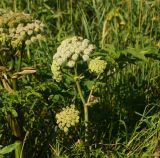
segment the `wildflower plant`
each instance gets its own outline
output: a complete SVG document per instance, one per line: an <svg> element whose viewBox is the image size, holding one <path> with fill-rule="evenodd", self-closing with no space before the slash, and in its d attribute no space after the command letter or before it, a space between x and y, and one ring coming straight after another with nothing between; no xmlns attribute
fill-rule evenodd
<svg viewBox="0 0 160 158"><path fill-rule="evenodd" d="M10 71L12 72L12 76L10 75L14 81L17 77L17 76L26 74L35 73L35 71L33 68L21 71L22 63L25 61L22 59L28 57L29 61L31 57L30 51L30 47L35 44L45 40L44 31L44 24L38 20L34 20L32 16L28 14L21 12L15 12L9 11L11 12L4 12L0 17L0 54L1 52L0 58L1 56L0 64L3 69L0 76L7 76L4 78L8 79L8 73L6 72ZM12 88L11 88L9 84L4 79L3 83L9 92L14 87L15 90L16 88L14 84Z"/></svg>
<svg viewBox="0 0 160 158"><path fill-rule="evenodd" d="M79 121L79 111L75 110L76 107L79 107L79 100L78 102L79 98L83 106L84 111L83 112L84 116L85 132L85 141L87 144L88 140L88 125L89 121L88 108L100 102L100 98L95 96L94 95L97 85L97 81L101 80L103 77L105 71L106 71L108 64L104 57L103 57L99 55L94 56L96 49L95 45L94 45L87 39L82 39L84 38L78 36L74 36L66 39L62 41L56 52L53 56L53 61L51 67L51 69L53 76L54 81L61 85L64 84L68 84L68 87L72 86L76 87L74 92L73 91L74 96L72 97L76 98L74 105L74 109L73 107L69 107L63 108L61 112L56 114L56 118L58 126L58 127L66 133L68 133L70 127L76 125ZM91 77L92 79L92 85L91 87L87 89L83 89L84 85L89 81ZM79 95L79 97L76 96L77 92Z"/></svg>
<svg viewBox="0 0 160 158"><path fill-rule="evenodd" d="M31 16L31 15L21 12L18 13L10 11L12 12L3 13L0 17L0 45L2 49L1 50L5 49L3 48L12 49L12 51L11 51L13 55L19 55L19 53L17 53L17 50L21 50L21 52L23 52L22 49L25 49L29 50L29 46L40 42L45 40L44 33L44 24L38 20L34 20ZM27 51L27 55L30 59L30 53L31 52Z"/></svg>
<svg viewBox="0 0 160 158"><path fill-rule="evenodd" d="M32 66L28 64L30 64L30 59L32 54L30 54L30 48L31 46L36 44L36 43L40 44L40 42L45 40L44 33L44 24L38 20L34 20L32 16L28 14L21 12L14 12L10 11L10 12L5 11L1 13L0 14L0 81L1 79L0 86L2 88L10 94L15 94L18 90L18 84L19 80L17 80L21 77L23 81L22 82L25 80L25 76L30 74L34 74L37 70ZM19 149L15 150L15 154L20 151L21 152L22 138L22 133L21 128L18 121L17 120L18 116L19 116L17 111L15 109L13 104L12 103L10 108L5 105L4 104L3 110L4 116L6 120L9 125L14 136L17 137L18 141L20 142ZM20 157L24 157L23 156L22 152ZM26 58L26 56L29 60L27 62Z"/></svg>

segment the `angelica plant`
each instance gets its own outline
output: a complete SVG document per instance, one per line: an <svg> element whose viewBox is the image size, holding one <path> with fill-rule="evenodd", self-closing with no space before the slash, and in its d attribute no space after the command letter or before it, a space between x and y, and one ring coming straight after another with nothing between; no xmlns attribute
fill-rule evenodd
<svg viewBox="0 0 160 158"><path fill-rule="evenodd" d="M2 82L4 86L7 91L12 91L12 89L16 90L17 88L15 81L19 75L29 74L33 72L33 68L26 70L22 72L21 68L24 61L23 58L24 58L28 57L29 61L31 57L30 47L45 40L44 31L44 25L41 21L33 19L33 17L29 14L28 14L21 12L15 12L9 11L11 12L6 12L0 16L0 55L0 64L3 68L4 71L0 71L3 73L0 76L5 77L6 80L3 80ZM11 76L11 82L6 81ZM8 72L13 74L11 75L13 76L9 75L8 77Z"/></svg>
<svg viewBox="0 0 160 158"><path fill-rule="evenodd" d="M10 93L14 93L19 90L18 89L18 82L19 82L18 78L21 76L32 74L36 72L36 70L32 65L28 65L32 54L30 52L30 48L31 46L36 44L36 43L40 44L40 42L45 40L44 31L44 25L41 21L33 19L33 17L29 14L28 14L21 12L11 12L13 11L7 12L8 11L5 12L0 14L0 78L2 85L3 88ZM14 108L14 105L11 105L11 108L5 107L3 108L3 112L6 120L9 125L12 132L14 136L18 139L20 143L19 147L15 148L15 156L16 158L20 157L21 154L21 158L23 157L22 144L23 135L21 129L19 122L17 121L18 115L18 114ZM27 62L26 59L26 58L30 59ZM22 66L27 66L25 67Z"/></svg>
<svg viewBox="0 0 160 158"><path fill-rule="evenodd" d="M88 108L92 106L94 104L99 102L100 100L99 98L94 96L95 89L97 85L96 84L102 77L107 67L107 61L100 56L96 57L94 55L95 50L96 52L96 47L87 39L82 39L84 38L78 36L74 36L66 39L62 41L56 52L53 56L53 61L51 66L51 70L53 75L53 80L59 84L61 85L63 83L69 84L72 83L76 86L75 92L76 95L78 93L83 106L84 111L83 112L84 116L85 132L85 142L87 145L88 141L88 127L89 119ZM79 121L79 111L75 110L76 106L77 106L75 102L74 107L75 108L71 107L63 108L61 112L57 113L56 116L58 127L66 133L68 133L71 127L76 125ZM89 89L89 93L83 90L83 86L87 80L88 76L93 76L94 83L92 84L92 88ZM72 82L67 82L70 81Z"/></svg>

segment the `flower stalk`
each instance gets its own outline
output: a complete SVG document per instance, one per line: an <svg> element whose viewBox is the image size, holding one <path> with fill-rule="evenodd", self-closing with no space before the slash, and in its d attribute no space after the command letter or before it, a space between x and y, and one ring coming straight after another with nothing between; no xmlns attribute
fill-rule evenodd
<svg viewBox="0 0 160 158"><path fill-rule="evenodd" d="M78 93L80 97L83 104L84 111L84 115L85 129L85 139L86 151L85 155L86 153L86 157L89 157L89 149L87 143L88 145L88 128L89 118L88 111L88 107L85 100L83 95L82 92L80 84L79 79L77 72L77 70L75 67L75 79L74 77L76 85Z"/></svg>

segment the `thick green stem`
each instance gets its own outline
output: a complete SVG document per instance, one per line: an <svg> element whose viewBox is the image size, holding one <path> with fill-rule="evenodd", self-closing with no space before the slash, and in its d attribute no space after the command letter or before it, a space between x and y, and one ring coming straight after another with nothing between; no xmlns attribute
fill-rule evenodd
<svg viewBox="0 0 160 158"><path fill-rule="evenodd" d="M87 128L89 119L88 116L88 106L87 106L84 98L82 92L80 85L78 80L76 80L76 84L78 92L82 101L84 108L84 113L85 125L86 129Z"/></svg>
<svg viewBox="0 0 160 158"><path fill-rule="evenodd" d="M86 104L85 100L83 96L82 92L78 79L75 79L76 84L79 95L84 106Z"/></svg>
<svg viewBox="0 0 160 158"><path fill-rule="evenodd" d="M89 151L87 143L88 145L88 124L89 120L88 113L88 107L83 96L80 85L78 80L76 78L75 82L76 82L77 89L83 104L84 110L84 114L85 128L85 137L86 151L86 157L88 158L89 156Z"/></svg>
<svg viewBox="0 0 160 158"><path fill-rule="evenodd" d="M18 144L19 142L19 144L15 150L15 158L23 158L23 155L21 154L22 148L22 141L17 141Z"/></svg>
<svg viewBox="0 0 160 158"><path fill-rule="evenodd" d="M83 95L82 92L79 80L79 76L78 78L76 67L75 70L75 80L78 92L80 97L83 104L84 110L84 114L85 128L85 137L86 151L86 157L88 158L89 156L89 149L87 143L88 145L88 124L89 120L88 111L88 107L85 100Z"/></svg>

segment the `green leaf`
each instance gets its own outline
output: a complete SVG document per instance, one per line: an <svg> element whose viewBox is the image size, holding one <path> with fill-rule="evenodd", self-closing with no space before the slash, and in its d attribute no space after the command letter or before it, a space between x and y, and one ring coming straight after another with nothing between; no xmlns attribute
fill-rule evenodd
<svg viewBox="0 0 160 158"><path fill-rule="evenodd" d="M13 116L14 117L18 117L18 114L16 110L12 108L10 111Z"/></svg>
<svg viewBox="0 0 160 158"><path fill-rule="evenodd" d="M33 91L32 91L26 95L26 99L27 98L31 96L33 96L41 98L42 97L40 93Z"/></svg>
<svg viewBox="0 0 160 158"><path fill-rule="evenodd" d="M57 102L59 101L60 97L59 95L54 95L53 98L54 101Z"/></svg>
<svg viewBox="0 0 160 158"><path fill-rule="evenodd" d="M7 146L6 146L0 150L0 155L3 155L11 152L17 148L21 143L20 141L16 141L16 142Z"/></svg>
<svg viewBox="0 0 160 158"><path fill-rule="evenodd" d="M85 87L86 85L88 89L91 90L92 86L94 85L95 81L87 80L84 82Z"/></svg>
<svg viewBox="0 0 160 158"><path fill-rule="evenodd" d="M156 58L157 55L158 57L157 50L156 49L147 47L148 48L128 48L128 49L123 51L122 54L128 55L127 54L133 55L131 56L134 57L140 60L147 62L148 61L148 57Z"/></svg>
<svg viewBox="0 0 160 158"><path fill-rule="evenodd" d="M126 51L127 54L131 54L132 56L137 58L138 59L145 61L147 61L147 57L146 59L145 55L148 51L147 50L132 48L130 48L127 50Z"/></svg>

